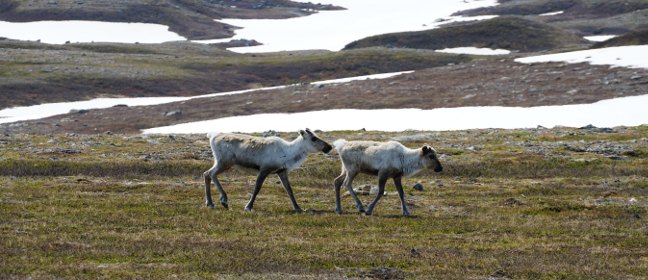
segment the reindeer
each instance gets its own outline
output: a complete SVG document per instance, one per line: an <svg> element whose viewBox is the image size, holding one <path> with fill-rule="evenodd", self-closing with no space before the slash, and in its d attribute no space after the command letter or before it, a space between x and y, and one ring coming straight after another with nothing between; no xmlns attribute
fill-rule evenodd
<svg viewBox="0 0 648 280"><path fill-rule="evenodd" d="M222 133L209 135L211 148L214 158L214 165L203 174L205 184L206 206L214 209L210 187L212 179L220 195L220 201L223 207L228 208L228 198L219 181L217 175L235 166L251 169L258 172L255 187L252 195L244 210L251 211L256 198L266 177L273 173L277 174L293 205L294 210L298 212L302 211L295 200L292 189L288 180L288 172L300 166L310 153L316 153L320 151L327 153L332 150L332 146L322 140L314 133L307 129L298 131L301 135L291 142L275 137L262 138L239 134Z"/></svg>
<svg viewBox="0 0 648 280"><path fill-rule="evenodd" d="M402 176L411 176L426 168L433 168L436 173L442 171L442 166L439 161L435 150L431 147L426 145L418 149L410 149L395 141L386 142L358 141L348 141L340 139L333 142L342 162L342 174L334 180L336 200L336 213L341 214L342 210L340 200L340 187L344 184L353 198L359 211L371 216L379 199L383 196L385 184L389 177L393 179L400 198L404 217L410 215L405 202L403 188L401 182ZM368 206L366 211L352 188L352 182L358 173L364 173L378 176L379 180L377 197Z"/></svg>

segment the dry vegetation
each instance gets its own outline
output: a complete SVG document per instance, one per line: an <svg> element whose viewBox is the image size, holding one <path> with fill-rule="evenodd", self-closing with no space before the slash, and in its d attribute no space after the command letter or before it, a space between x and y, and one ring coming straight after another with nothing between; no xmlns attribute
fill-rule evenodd
<svg viewBox="0 0 648 280"><path fill-rule="evenodd" d="M329 141L337 138L386 140L396 137L412 148L430 142L440 153L445 169L440 175L427 172L403 181L413 218L401 218L398 199L391 184L372 218L355 213L352 200L343 196L344 215L335 215L332 180L340 170L336 156L317 154L290 175L298 202L309 212L292 214L287 196L275 178L268 179L251 214L243 211L254 181L254 175L236 171L224 174L222 181L230 197L230 210L205 208L200 174L210 166L210 154L205 136L35 135L1 136L0 219L0 278L217 278L298 279L345 278L412 279L429 278L484 279L491 278L538 279L643 279L648 273L648 228L645 221L648 214L648 131L645 127L602 129L567 129L489 130L446 132L324 132L319 134ZM375 178L359 177L358 184L375 183ZM410 188L419 181L424 187L423 192ZM284 138L293 138L297 133L283 133ZM372 197L361 197L366 204Z"/></svg>

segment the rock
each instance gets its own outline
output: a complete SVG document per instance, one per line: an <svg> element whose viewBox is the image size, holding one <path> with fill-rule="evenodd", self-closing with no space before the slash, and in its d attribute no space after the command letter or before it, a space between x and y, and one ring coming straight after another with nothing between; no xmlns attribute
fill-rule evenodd
<svg viewBox="0 0 648 280"><path fill-rule="evenodd" d="M509 198L505 200L504 200L502 204L508 206L518 206L523 204L522 202L515 198Z"/></svg>
<svg viewBox="0 0 648 280"><path fill-rule="evenodd" d="M591 124L588 125L583 127L581 127L578 129L584 130L588 130L592 132L611 133L615 132L614 129L610 128L599 128Z"/></svg>
<svg viewBox="0 0 648 280"><path fill-rule="evenodd" d="M372 268L368 271L363 272L358 275L363 278L376 279L405 279L406 276L404 272L398 269L389 268L385 267L379 267L375 268Z"/></svg>
<svg viewBox="0 0 648 280"><path fill-rule="evenodd" d="M423 191L424 189L422 184L420 183L416 183L415 185L414 183L413 189L419 191Z"/></svg>
<svg viewBox="0 0 648 280"><path fill-rule="evenodd" d="M420 257L421 255L416 248L411 248L410 251L410 257Z"/></svg>
<svg viewBox="0 0 648 280"><path fill-rule="evenodd" d="M511 279L510 277L505 271L501 270L498 270L492 274L488 277L489 280L502 279Z"/></svg>
<svg viewBox="0 0 648 280"><path fill-rule="evenodd" d="M377 195L379 192L379 187L377 186L371 186L370 190L369 191L369 195ZM384 194L386 194L385 192Z"/></svg>
<svg viewBox="0 0 648 280"><path fill-rule="evenodd" d="M273 130L269 130L262 133L263 138L264 137L268 137L279 136L279 133Z"/></svg>
<svg viewBox="0 0 648 280"><path fill-rule="evenodd" d="M377 195L379 189L377 185L365 184L366 185L361 185L356 187L353 189L357 196L358 195ZM344 196L347 196L351 194L348 191L344 193ZM390 195L393 193L390 193L384 192L383 195Z"/></svg>
<svg viewBox="0 0 648 280"><path fill-rule="evenodd" d="M182 111L176 110L174 111L166 112L165 111L164 116L170 117L168 116L178 116L182 115Z"/></svg>
<svg viewBox="0 0 648 280"><path fill-rule="evenodd" d="M642 76L638 75L636 75L629 78L632 80L638 80L642 78Z"/></svg>
<svg viewBox="0 0 648 280"><path fill-rule="evenodd" d="M69 114L84 114L89 112L89 110L83 109L73 109L69 111Z"/></svg>
<svg viewBox="0 0 648 280"><path fill-rule="evenodd" d="M73 149L65 148L48 148L37 154L53 153L56 154L56 153L61 154L80 154L81 152L81 151Z"/></svg>

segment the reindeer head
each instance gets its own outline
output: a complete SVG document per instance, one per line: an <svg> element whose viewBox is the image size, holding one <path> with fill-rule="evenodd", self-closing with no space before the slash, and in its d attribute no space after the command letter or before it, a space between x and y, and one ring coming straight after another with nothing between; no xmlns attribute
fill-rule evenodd
<svg viewBox="0 0 648 280"><path fill-rule="evenodd" d="M435 149L428 145L426 145L422 147L421 152L422 159L424 163L427 168L434 168L435 173L436 172L440 172L444 169L443 168L437 157L437 154Z"/></svg>
<svg viewBox="0 0 648 280"><path fill-rule="evenodd" d="M299 132L301 136L304 140L304 142L308 148L308 150L314 152L321 151L325 153L327 153L331 151L332 150L332 146L326 142L322 140L314 133L307 128L306 130L300 130Z"/></svg>

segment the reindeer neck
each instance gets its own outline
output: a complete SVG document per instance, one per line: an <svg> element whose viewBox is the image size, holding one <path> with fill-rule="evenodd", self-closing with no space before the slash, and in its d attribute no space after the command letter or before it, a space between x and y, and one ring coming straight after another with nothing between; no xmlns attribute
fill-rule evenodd
<svg viewBox="0 0 648 280"><path fill-rule="evenodd" d="M403 157L401 159L403 174L406 176L410 176L414 175L425 168L420 160L419 150L407 149L404 153Z"/></svg>
<svg viewBox="0 0 648 280"><path fill-rule="evenodd" d="M286 153L290 155L283 164L284 164L287 169L291 170L297 167L303 163L306 159L308 155L308 152L303 143L304 139L300 136L291 142L288 143Z"/></svg>

